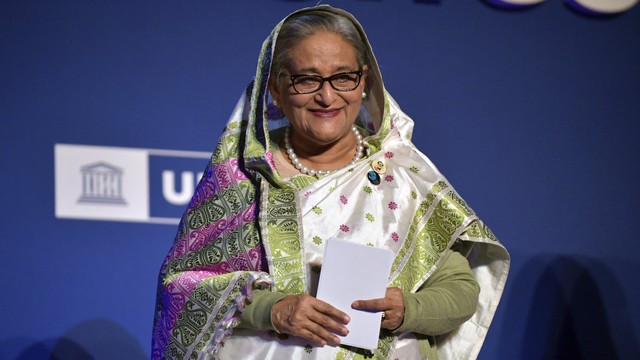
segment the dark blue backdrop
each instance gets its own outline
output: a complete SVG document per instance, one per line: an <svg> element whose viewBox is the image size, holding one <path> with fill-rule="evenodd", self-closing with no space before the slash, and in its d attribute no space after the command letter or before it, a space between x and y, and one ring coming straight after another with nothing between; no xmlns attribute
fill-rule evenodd
<svg viewBox="0 0 640 360"><path fill-rule="evenodd" d="M640 173L640 5L615 17L600 18L583 16L555 0L524 10L503 10L480 0L456 1L365 0L332 2L354 13L367 29L390 92L416 123L415 141L492 228L512 254L512 270L502 302L479 358L484 359L640 359L640 290L635 279L640 272L637 210L640 204L638 177ZM0 359L42 359L84 356L100 359L143 359L149 356L157 272L176 232L173 225L59 219L54 216L54 144L59 143L210 152L242 89L253 74L260 44L277 21L296 8L314 5L317 1L21 1L0 3L0 16L1 214Z"/></svg>

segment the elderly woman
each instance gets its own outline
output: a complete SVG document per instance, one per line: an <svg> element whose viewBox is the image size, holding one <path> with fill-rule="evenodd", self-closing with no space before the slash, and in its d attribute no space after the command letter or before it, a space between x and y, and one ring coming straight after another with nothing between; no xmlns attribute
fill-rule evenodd
<svg viewBox="0 0 640 360"><path fill-rule="evenodd" d="M264 43L254 81L238 103L181 222L176 240L161 269L155 324L152 358L293 359L339 359L371 357L378 359L471 359L477 356L498 303L509 269L509 255L429 160L410 143L413 124L384 89L380 72L362 27L351 14L325 5L293 12L278 25ZM340 336L348 333L350 319L346 312L314 297L326 242L329 237L391 250L395 254L385 298L355 300L352 308L383 312L378 347L371 351L340 345Z"/></svg>

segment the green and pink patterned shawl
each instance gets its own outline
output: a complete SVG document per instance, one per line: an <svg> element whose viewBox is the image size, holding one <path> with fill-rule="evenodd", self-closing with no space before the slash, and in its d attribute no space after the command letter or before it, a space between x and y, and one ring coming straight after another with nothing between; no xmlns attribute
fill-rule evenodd
<svg viewBox="0 0 640 360"><path fill-rule="evenodd" d="M233 332L243 308L251 299L252 289L263 288L289 294L308 293L307 272L303 257L304 249L300 195L303 184L281 179L273 163L270 132L286 124L270 104L267 85L272 53L279 30L286 17L263 43L255 78L241 98L224 130L205 172L181 221L175 241L161 268L153 333L152 358L191 359L212 357L220 343ZM383 151L388 146L400 149L396 160L401 162L400 153L408 153L404 160L415 163L406 165L407 181L419 185L409 193L411 206L405 217L409 219L403 231L393 234L398 245L389 285L414 292L438 266L456 239L475 244L470 253L470 261L482 287L479 311L469 322L453 333L439 350L445 355L461 351L473 358L479 350L503 289L509 266L508 254L491 233L427 159L410 142L413 124L385 91L375 58L367 41L371 69L367 83L369 93L358 120L358 125L372 134L366 138L369 159L380 158L390 153ZM323 178L325 183L335 177L336 184L347 183L367 167L365 158L361 165ZM374 354L375 358L386 359L393 346L393 336L382 337ZM361 27L349 13L326 6L312 7L348 17L367 39ZM426 168L432 171L427 179L419 172ZM346 357L346 349L337 357ZM349 354L360 359L360 354Z"/></svg>

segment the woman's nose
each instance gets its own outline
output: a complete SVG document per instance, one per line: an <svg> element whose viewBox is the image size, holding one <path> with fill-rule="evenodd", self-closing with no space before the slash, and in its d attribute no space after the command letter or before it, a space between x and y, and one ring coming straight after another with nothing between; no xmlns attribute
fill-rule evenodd
<svg viewBox="0 0 640 360"><path fill-rule="evenodd" d="M316 92L315 99L320 103L326 105L330 105L334 102L336 95L336 91L332 87L329 81L325 81L320 89Z"/></svg>

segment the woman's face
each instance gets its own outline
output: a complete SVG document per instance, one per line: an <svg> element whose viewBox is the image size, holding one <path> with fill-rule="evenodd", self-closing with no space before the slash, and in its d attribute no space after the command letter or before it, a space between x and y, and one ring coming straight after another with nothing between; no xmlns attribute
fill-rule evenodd
<svg viewBox="0 0 640 360"><path fill-rule="evenodd" d="M357 88L351 91L341 92L332 88L329 82L325 81L321 89L309 94L300 94L296 92L292 85L288 75L309 74L326 77L339 73L359 70L355 49L339 35L324 31L309 36L297 43L290 53L285 76L277 81L271 78L270 89L273 97L279 104L290 121L293 128L292 135L292 142L309 146L315 145L324 146L345 142L354 142L351 133L351 128L355 121L360 109L365 81L365 76L364 72Z"/></svg>

